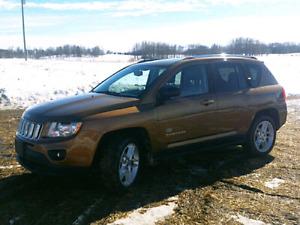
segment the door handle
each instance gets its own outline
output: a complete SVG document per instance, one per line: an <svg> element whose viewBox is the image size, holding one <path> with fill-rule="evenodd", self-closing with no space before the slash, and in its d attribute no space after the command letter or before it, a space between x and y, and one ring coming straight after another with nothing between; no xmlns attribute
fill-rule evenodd
<svg viewBox="0 0 300 225"><path fill-rule="evenodd" d="M207 106L215 103L216 102L212 99L208 99L210 100L204 100L200 103L203 105Z"/></svg>

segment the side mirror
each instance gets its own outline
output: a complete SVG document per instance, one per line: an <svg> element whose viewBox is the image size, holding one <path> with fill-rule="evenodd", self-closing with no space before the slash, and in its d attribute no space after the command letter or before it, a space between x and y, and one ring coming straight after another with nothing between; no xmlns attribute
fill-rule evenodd
<svg viewBox="0 0 300 225"><path fill-rule="evenodd" d="M179 88L172 86L166 86L162 87L159 91L159 99L162 101L169 99L173 97L179 96L181 93Z"/></svg>
<svg viewBox="0 0 300 225"><path fill-rule="evenodd" d="M143 71L141 70L136 70L135 72L134 70L134 75L137 76L142 76L143 75Z"/></svg>

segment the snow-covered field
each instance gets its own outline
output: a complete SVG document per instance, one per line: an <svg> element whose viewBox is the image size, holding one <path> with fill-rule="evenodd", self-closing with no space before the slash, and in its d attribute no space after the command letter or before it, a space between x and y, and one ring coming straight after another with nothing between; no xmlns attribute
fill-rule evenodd
<svg viewBox="0 0 300 225"><path fill-rule="evenodd" d="M9 108L26 107L38 103L46 101L89 91L93 87L114 72L131 63L133 57L121 55L107 55L96 58L65 58L67 59L58 58L34 60L31 59L26 62L22 59L0 59L0 109ZM263 60L276 77L279 82L284 86L288 94L300 94L300 54L289 54L287 55L270 55L258 57L261 60Z"/></svg>
<svg viewBox="0 0 300 225"><path fill-rule="evenodd" d="M260 60L264 61L264 62L274 75L280 84L284 86L285 89L288 94L300 94L300 53L296 53L298 54L286 54L276 55L278 54L260 56L256 57Z"/></svg>
<svg viewBox="0 0 300 225"><path fill-rule="evenodd" d="M95 86L113 73L129 64L132 57L121 55L106 55L96 58L68 58L64 59L60 58L52 58L36 60L30 59L26 62L22 59L0 59L0 108L7 108L26 107L38 103L90 91Z"/></svg>

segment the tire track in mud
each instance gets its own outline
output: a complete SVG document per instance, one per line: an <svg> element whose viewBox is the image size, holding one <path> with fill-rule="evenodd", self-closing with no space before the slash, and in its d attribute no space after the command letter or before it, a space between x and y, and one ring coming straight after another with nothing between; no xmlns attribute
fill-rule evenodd
<svg viewBox="0 0 300 225"><path fill-rule="evenodd" d="M300 198L298 197L289 196L287 195L277 194L265 192L258 188L254 187L251 186L246 184L236 183L232 181L226 180L220 180L219 182L233 186L244 190L256 193L267 195L273 197L278 197L293 200L298 200L299 202Z"/></svg>
<svg viewBox="0 0 300 225"><path fill-rule="evenodd" d="M82 225L86 223L88 218L91 214L95 212L96 209L103 200L103 197L99 197L101 198L96 199L94 203L87 208L82 214L80 214L72 224L73 225Z"/></svg>

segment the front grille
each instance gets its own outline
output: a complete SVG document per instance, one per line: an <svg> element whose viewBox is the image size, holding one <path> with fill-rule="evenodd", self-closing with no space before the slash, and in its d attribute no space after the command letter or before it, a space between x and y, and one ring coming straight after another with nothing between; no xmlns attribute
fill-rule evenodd
<svg viewBox="0 0 300 225"><path fill-rule="evenodd" d="M37 123L27 120L23 118L22 118L19 124L18 130L17 134L25 138L34 139L38 139L42 128L42 124Z"/></svg>

